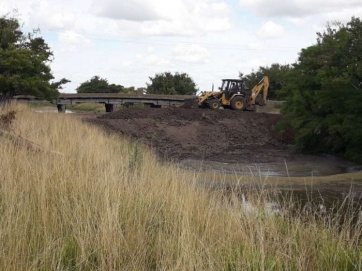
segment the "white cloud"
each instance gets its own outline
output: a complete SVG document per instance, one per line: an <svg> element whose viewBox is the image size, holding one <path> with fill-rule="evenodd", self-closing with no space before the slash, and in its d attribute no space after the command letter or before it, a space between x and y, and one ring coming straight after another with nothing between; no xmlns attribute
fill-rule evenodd
<svg viewBox="0 0 362 271"><path fill-rule="evenodd" d="M302 16L305 11L298 7L296 1L290 0L287 1L283 0L276 0L272 1L262 0L239 0L240 4L245 7L250 8L256 13L269 17L278 16Z"/></svg>
<svg viewBox="0 0 362 271"><path fill-rule="evenodd" d="M309 21L303 18L299 18L295 17L293 18L287 18L287 21L291 23L296 26L302 26L306 24Z"/></svg>
<svg viewBox="0 0 362 271"><path fill-rule="evenodd" d="M86 47L91 45L91 40L88 39L82 35L78 33L71 31L67 31L59 34L59 41L60 41L62 45L61 47L63 51L75 51L81 47Z"/></svg>
<svg viewBox="0 0 362 271"><path fill-rule="evenodd" d="M170 1L166 0L121 0L79 0L75 1L69 0L20 0L16 1L6 0L2 0L0 4L0 10L10 11L13 9L18 8L22 19L27 25L38 26L43 30L62 31L66 31L70 30L85 34L115 36L121 33L126 33L135 36L193 36L206 35L211 32L218 32L225 31L233 27L230 19L232 10L229 5L222 0L174 0Z"/></svg>
<svg viewBox="0 0 362 271"><path fill-rule="evenodd" d="M13 3L8 2L8 3L5 1L1 1L0 4L0 10L5 11L7 12L4 14L1 13L0 16L4 15L8 12L9 12L14 8L12 4Z"/></svg>
<svg viewBox="0 0 362 271"><path fill-rule="evenodd" d="M249 64L246 66L252 67L254 71L258 69L259 67L264 66L264 67L267 66L266 63L268 64L270 63L267 63L267 59L265 58L254 58L250 60L249 60L247 64Z"/></svg>
<svg viewBox="0 0 362 271"><path fill-rule="evenodd" d="M117 19L121 21L133 21L138 23L135 27L135 31L139 31L139 34L146 35L172 36L176 35L191 36L203 34L215 31L224 31L231 28L230 13L229 6L224 2L212 0L175 0L171 1L161 0L146 1L138 0L119 1L113 0L108 0L98 3L94 3L92 7L94 8L94 13L98 16L106 18Z"/></svg>
<svg viewBox="0 0 362 271"><path fill-rule="evenodd" d="M258 32L258 35L263 38L277 38L282 36L285 32L282 26L277 24L272 21L268 21L262 25Z"/></svg>
<svg viewBox="0 0 362 271"><path fill-rule="evenodd" d="M197 63L202 63L206 62L209 56L207 49L199 45L193 44L179 44L173 48L173 56L175 60Z"/></svg>
<svg viewBox="0 0 362 271"><path fill-rule="evenodd" d="M331 12L341 12L344 10L354 10L357 8L362 8L362 1L358 0L331 0L327 1L323 0L291 0L287 1L283 0L276 0L272 1L264 0L239 0L240 5L247 8L251 8L255 12L261 15L269 17L274 17L278 16L285 17L305 17L317 14L321 14Z"/></svg>
<svg viewBox="0 0 362 271"><path fill-rule="evenodd" d="M246 46L245 48L248 50L252 50L256 51L260 50L259 51L264 49L264 48L263 44L257 41L252 41L254 42L249 42Z"/></svg>
<svg viewBox="0 0 362 271"><path fill-rule="evenodd" d="M185 36L191 36L196 35L196 29L193 27L186 25L189 23L185 22L177 21L172 21L172 22L161 20L157 20L159 21L146 22L141 25L139 29L139 33L143 35L150 36L176 36L180 35Z"/></svg>
<svg viewBox="0 0 362 271"><path fill-rule="evenodd" d="M44 1L29 1L29 6L25 9L30 18L29 23L32 24L39 24L40 27L50 30L68 30L74 27L77 17L73 10L71 5L67 9L66 3L62 3L57 1L52 2L42 0Z"/></svg>
<svg viewBox="0 0 362 271"><path fill-rule="evenodd" d="M105 0L93 4L94 12L97 16L116 19L135 21L141 21L156 20L159 16L157 12L156 6L152 5L152 3L148 1L136 0L121 1L111 0Z"/></svg>
<svg viewBox="0 0 362 271"><path fill-rule="evenodd" d="M245 73L273 63L292 63L297 59L300 49L311 45L315 40L317 31L323 31L328 21L339 20L345 24L352 16L362 17L362 0L332 0L328 1L322 0L241 0L235 1L223 0L67 0L0 0L0 9L5 14L18 7L20 21L25 24L24 33L39 26L42 35L54 53L54 60L51 65L57 79L65 77L72 80L63 91L71 92L82 82L97 74L110 80L108 82L131 86L142 86L153 74L167 71L188 73L202 90L210 89L212 81L218 86L221 77L237 77L240 70Z"/></svg>
<svg viewBox="0 0 362 271"><path fill-rule="evenodd" d="M137 62L147 66L150 67L161 67L168 68L172 66L170 60L163 57L161 57L155 53L147 53L146 55L140 54L139 54L136 56L137 60Z"/></svg>
<svg viewBox="0 0 362 271"><path fill-rule="evenodd" d="M155 54L155 48L151 46L148 46L147 49L147 53L153 54L154 52Z"/></svg>
<svg viewBox="0 0 362 271"><path fill-rule="evenodd" d="M123 61L123 66L130 67L133 63L133 61L128 61L130 60L126 61Z"/></svg>
<svg viewBox="0 0 362 271"><path fill-rule="evenodd" d="M48 19L48 23L47 23L50 29L67 29L71 28L74 24L76 20L76 16L74 14L62 12L63 13L56 13L49 17Z"/></svg>

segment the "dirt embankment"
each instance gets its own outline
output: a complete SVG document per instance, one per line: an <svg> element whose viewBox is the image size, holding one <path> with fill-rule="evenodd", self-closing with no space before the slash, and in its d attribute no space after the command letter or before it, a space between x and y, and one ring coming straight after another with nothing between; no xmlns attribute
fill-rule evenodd
<svg viewBox="0 0 362 271"><path fill-rule="evenodd" d="M166 108L164 109L128 109L119 111L93 118L89 121L106 128L134 139L140 140L150 146L163 158L178 160L187 159L201 159L230 162L267 163L285 159L290 153L287 145L291 140L290 136L280 135L276 130L276 124L280 119L280 115L260 113L223 110L190 109L176 108Z"/></svg>
<svg viewBox="0 0 362 271"><path fill-rule="evenodd" d="M182 168L206 172L203 176L205 185L210 184L210 179L214 178L214 174L230 173L228 179L236 175L251 176L268 176L269 181L279 185L284 185L289 192L293 184L293 190L306 191L306 177L313 177L307 180L314 181L313 187L318 190L318 195L324 194L334 201L336 196L344 198L346 194L351 193L351 185L353 185L352 197L361 199L362 186L361 175L358 171L355 175L343 174L362 170L361 166L330 155L307 155L294 152L292 144L292 133L281 135L276 131L276 124L282 117L277 114L272 114L223 110L169 108L167 109L127 109L97 116L91 115L85 116L84 119L109 130L140 141L152 147L160 158L176 161ZM329 176L328 179L315 179L315 176ZM279 177L288 177L280 181ZM293 182L289 177L296 177ZM207 175L212 171L212 176ZM224 180L225 176L219 177Z"/></svg>

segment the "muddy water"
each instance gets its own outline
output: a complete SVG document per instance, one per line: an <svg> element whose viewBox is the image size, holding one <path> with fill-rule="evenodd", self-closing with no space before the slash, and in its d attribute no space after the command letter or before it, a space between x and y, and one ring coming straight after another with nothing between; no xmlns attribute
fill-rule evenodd
<svg viewBox="0 0 362 271"><path fill-rule="evenodd" d="M46 108L42 108L44 109L35 110L36 113L59 113L58 110L50 109ZM75 113L72 111L67 109L66 108L65 113L69 114L71 113Z"/></svg>
<svg viewBox="0 0 362 271"><path fill-rule="evenodd" d="M320 156L308 155L295 155L288 160L264 163L230 163L214 161L204 161L188 159L184 160L180 163L181 167L205 173L204 177L201 177L202 184L217 189L224 187L243 190L254 189L266 189L276 191L278 199L289 197L292 193L294 201L298 201L304 208L308 208L321 209L318 211L328 212L333 209L337 209L348 202L359 209L362 205L362 166L333 156L325 155ZM241 184L234 180L245 176L246 181ZM220 182L215 181L215 176L220 176ZM262 184L254 182L263 179ZM214 181L210 182L211 173Z"/></svg>
<svg viewBox="0 0 362 271"><path fill-rule="evenodd" d="M323 176L362 171L362 166L330 155L317 156L309 155L296 155L293 159L274 162L262 163L234 163L202 160L204 161L190 159L184 160L181 163L182 167L193 170L208 171L215 171L227 174L236 174L249 176L292 177L302 177Z"/></svg>
<svg viewBox="0 0 362 271"><path fill-rule="evenodd" d="M223 188L227 186L239 186L238 179L242 179L247 186L254 186L257 190L260 185L254 183L259 179L263 179L263 188L273 189L276 185L279 193L288 193L292 191L306 201L314 198L326 202L335 202L349 195L354 198L362 198L362 166L331 156L315 156L298 154L294 152L292 147L280 143L277 139L282 140L274 131L273 125L281 118L273 114L259 114L256 119L254 113L239 114L226 110L216 111L210 110L203 111L188 109L168 109L162 110L140 109L131 109L104 115L100 118L95 115L78 115L93 124L97 124L106 129L132 138L141 139L155 149L158 156L168 161L176 161L182 168L197 172L198 179L203 185ZM258 129L244 129L247 124ZM283 142L289 142L287 138L283 138Z"/></svg>

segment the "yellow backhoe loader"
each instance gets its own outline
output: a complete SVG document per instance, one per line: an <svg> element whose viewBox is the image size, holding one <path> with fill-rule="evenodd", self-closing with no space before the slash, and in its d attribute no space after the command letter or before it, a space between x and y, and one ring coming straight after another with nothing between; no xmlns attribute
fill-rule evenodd
<svg viewBox="0 0 362 271"><path fill-rule="evenodd" d="M266 104L268 92L269 84L269 80L268 76L264 76L262 80L250 90L246 89L243 83L243 80L237 79L222 79L222 85L218 92L203 92L198 98L198 103L199 107L215 109L224 108L230 108L234 110L254 110L256 105L262 106Z"/></svg>

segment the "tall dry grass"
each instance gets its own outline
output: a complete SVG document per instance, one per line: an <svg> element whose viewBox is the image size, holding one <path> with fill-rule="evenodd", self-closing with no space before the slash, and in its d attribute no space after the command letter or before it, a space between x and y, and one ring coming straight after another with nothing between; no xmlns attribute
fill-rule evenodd
<svg viewBox="0 0 362 271"><path fill-rule="evenodd" d="M0 270L358 270L362 268L361 247L359 241L360 230L351 231L350 225L340 228L332 226L326 227L316 220L306 221L306 217L269 214L257 201L253 208L261 207L257 210L244 208L238 194L207 190L197 184L197 172L192 176L170 165L161 165L150 152L139 144L130 142L120 137L109 135L94 127L84 124L76 118L65 115L34 113L23 107L16 107L16 119L8 131L13 135L20 136L27 144L8 136L0 136ZM29 141L38 145L28 145ZM6 108L0 114L6 114Z"/></svg>

